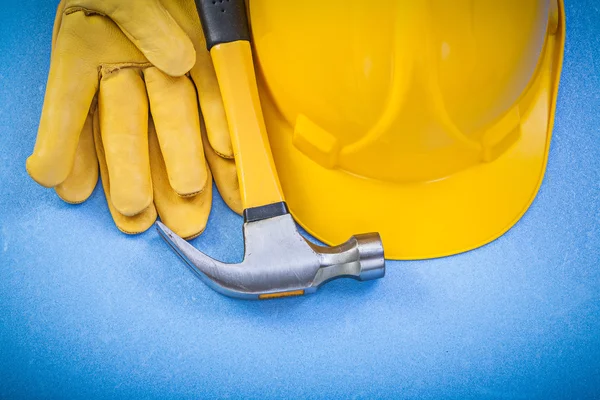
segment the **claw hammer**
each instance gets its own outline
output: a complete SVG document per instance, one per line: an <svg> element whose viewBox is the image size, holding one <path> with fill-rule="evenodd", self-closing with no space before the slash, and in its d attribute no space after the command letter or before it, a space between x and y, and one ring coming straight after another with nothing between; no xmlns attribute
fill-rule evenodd
<svg viewBox="0 0 600 400"><path fill-rule="evenodd" d="M247 299L262 299L302 295L314 292L321 285L335 278L348 277L363 281L381 278L385 275L384 250L378 233L354 235L346 243L332 247L318 246L308 241L299 233L286 205L271 152L259 99L253 62L244 0L196 0L198 10L220 88L234 152L243 205L245 254L243 262L236 264L226 264L209 257L178 236L163 224L157 221L157 229L163 238L201 280L218 292L228 296Z"/></svg>

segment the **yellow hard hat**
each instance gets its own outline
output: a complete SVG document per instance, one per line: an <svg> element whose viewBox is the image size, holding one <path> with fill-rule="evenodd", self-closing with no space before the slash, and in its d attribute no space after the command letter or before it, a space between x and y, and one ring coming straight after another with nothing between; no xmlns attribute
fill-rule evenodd
<svg viewBox="0 0 600 400"><path fill-rule="evenodd" d="M562 0L482 0L376 1L352 0L316 1L251 0L249 8L261 100L272 149L286 199L296 221L317 238L329 244L342 242L355 232L380 231L388 259L422 259L456 254L484 245L506 232L525 212L533 200L542 181L548 153L564 47L565 19Z"/></svg>

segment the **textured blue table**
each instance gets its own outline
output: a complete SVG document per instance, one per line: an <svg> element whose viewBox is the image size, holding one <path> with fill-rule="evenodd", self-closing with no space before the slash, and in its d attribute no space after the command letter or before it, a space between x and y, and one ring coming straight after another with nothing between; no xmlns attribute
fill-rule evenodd
<svg viewBox="0 0 600 400"><path fill-rule="evenodd" d="M385 280L362 284L352 281L334 281L311 297L259 302L236 301L220 296L200 283L167 247L153 230L135 237L124 236L113 226L99 186L87 203L74 207L61 202L53 192L39 187L27 176L23 165L34 143L48 69L54 2L26 0L3 5L0 14L0 398L259 398L304 397L339 398L599 398L600 388L600 4L594 0L567 3L567 46L556 121L547 174L538 197L524 218L506 235L484 248L454 257L424 262L390 262ZM242 257L241 218L229 211L216 194L208 229L193 245L228 262Z"/></svg>

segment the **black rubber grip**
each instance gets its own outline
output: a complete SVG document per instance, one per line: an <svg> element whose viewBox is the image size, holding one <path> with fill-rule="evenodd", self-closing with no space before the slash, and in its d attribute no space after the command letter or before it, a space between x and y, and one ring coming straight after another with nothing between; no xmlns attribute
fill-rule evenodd
<svg viewBox="0 0 600 400"><path fill-rule="evenodd" d="M248 208L243 211L244 222L252 222L266 219L284 215L288 214L289 212L286 202L279 202L257 207Z"/></svg>
<svg viewBox="0 0 600 400"><path fill-rule="evenodd" d="M206 40L207 48L209 51L214 45L242 40L250 41L250 37L244 0L195 0Z"/></svg>

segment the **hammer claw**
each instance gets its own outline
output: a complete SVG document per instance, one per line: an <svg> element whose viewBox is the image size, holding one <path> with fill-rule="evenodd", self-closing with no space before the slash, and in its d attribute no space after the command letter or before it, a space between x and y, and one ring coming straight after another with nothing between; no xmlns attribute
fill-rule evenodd
<svg viewBox="0 0 600 400"><path fill-rule="evenodd" d="M219 265L224 265L224 264L214 259L199 251L186 241L176 234L165 225L158 220L155 224L160 235L174 251L182 259L192 272L198 276L203 282L217 290L211 277L213 271L217 269Z"/></svg>
<svg viewBox="0 0 600 400"><path fill-rule="evenodd" d="M314 292L321 285L336 278L347 277L363 281L384 277L385 265L383 249L379 235L375 233L354 236L344 244L332 247L317 246L307 241L300 235L290 214L286 214L244 223L245 255L244 260L238 264L226 264L213 259L198 250L158 221L157 228L162 237L185 262L188 267L208 286L227 296L246 299L273 298Z"/></svg>

